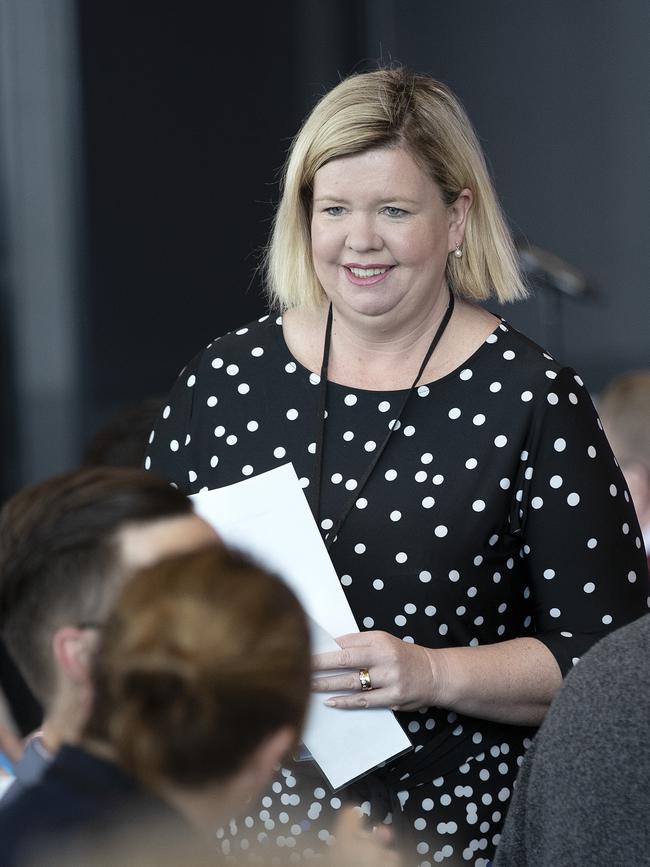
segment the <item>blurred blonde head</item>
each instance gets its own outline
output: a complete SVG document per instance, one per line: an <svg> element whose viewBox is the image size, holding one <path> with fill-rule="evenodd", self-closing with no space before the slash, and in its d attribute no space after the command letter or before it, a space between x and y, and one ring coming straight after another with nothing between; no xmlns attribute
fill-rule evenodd
<svg viewBox="0 0 650 867"><path fill-rule="evenodd" d="M166 560L139 572L125 588L103 632L95 667L95 703L85 736L110 743L122 767L155 789L167 785L194 788L225 781L236 774L265 739L286 726L300 734L310 689L309 639L305 615L295 596L284 583L241 554L217 545L206 550Z"/></svg>
<svg viewBox="0 0 650 867"><path fill-rule="evenodd" d="M634 506L646 540L646 549L650 554L650 368L627 371L611 379L601 394L598 403L598 410L607 436L625 477Z"/></svg>
<svg viewBox="0 0 650 867"><path fill-rule="evenodd" d="M611 380L601 394L598 404L599 412L608 436L612 441L613 449L620 463L639 462L650 470L650 369L639 369L621 374Z"/></svg>
<svg viewBox="0 0 650 867"><path fill-rule="evenodd" d="M427 75L413 73L401 67L350 75L318 101L292 143L282 179L281 197L266 258L267 287L271 301L281 309L319 304L326 298L312 263L310 227L314 178L318 170L329 161L374 149L403 147L438 186L446 206L454 203L463 189L469 189L474 197L467 220L462 259L449 255L446 273L447 283L458 297L480 302L494 296L501 302L513 301L527 296L513 242L495 193L478 139L460 102L446 86Z"/></svg>

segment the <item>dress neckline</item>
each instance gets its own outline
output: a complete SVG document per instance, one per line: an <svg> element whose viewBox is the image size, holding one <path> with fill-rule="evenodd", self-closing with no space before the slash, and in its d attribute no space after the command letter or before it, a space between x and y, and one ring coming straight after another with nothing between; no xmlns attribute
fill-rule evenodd
<svg viewBox="0 0 650 867"><path fill-rule="evenodd" d="M418 384L416 391L422 388L434 388L459 374L462 370L470 365L478 357L488 350L490 346L496 343L499 337L499 332L507 333L511 328L508 322L503 317L499 317L499 322L486 338L481 343L467 358L453 369L439 378ZM277 330L277 336L288 360L296 365L296 369L301 370L316 386L320 381L320 375L318 371L313 371L297 359L290 350L284 335L282 315L278 315L272 320ZM381 390L362 388L328 380L328 388L337 389L358 394L377 395L399 395L408 392L409 388Z"/></svg>

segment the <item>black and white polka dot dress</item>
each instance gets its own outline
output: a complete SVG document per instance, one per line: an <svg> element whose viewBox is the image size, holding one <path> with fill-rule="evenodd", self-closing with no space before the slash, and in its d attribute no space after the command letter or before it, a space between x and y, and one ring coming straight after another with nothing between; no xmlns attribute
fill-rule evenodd
<svg viewBox="0 0 650 867"><path fill-rule="evenodd" d="M648 574L639 527L627 490L586 389L572 369L564 367L503 321L461 368L413 392L387 448L329 551L360 628L382 630L430 648L483 645L533 635L553 652L564 674L599 637L648 611ZM488 864L495 847L519 764L534 730L472 718L434 707L397 715L415 747L413 751L335 796L310 762L284 767L263 800L224 835L223 847L233 853L260 847L282 846L296 863L327 844L340 802L352 797L378 822L388 817L412 857L406 864ZM190 493L231 484L291 460L304 488L313 484L319 376L302 367L291 355L283 337L280 318L266 317L214 341L183 370L155 427L144 465ZM383 439L405 392L368 391L328 384L320 518L323 535L340 512Z"/></svg>

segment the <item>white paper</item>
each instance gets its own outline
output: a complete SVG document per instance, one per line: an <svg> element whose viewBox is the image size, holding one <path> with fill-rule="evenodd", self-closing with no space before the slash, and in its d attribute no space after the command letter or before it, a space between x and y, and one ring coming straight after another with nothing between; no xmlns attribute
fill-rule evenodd
<svg viewBox="0 0 650 867"><path fill-rule="evenodd" d="M192 495L196 513L213 525L226 543L245 552L286 581L302 604L311 620L312 647L315 653L338 648L333 637L359 630L311 512L292 464L288 463L268 472L225 487ZM324 706L328 693L313 693L302 739L333 789L337 789L412 746L390 709L343 710Z"/></svg>

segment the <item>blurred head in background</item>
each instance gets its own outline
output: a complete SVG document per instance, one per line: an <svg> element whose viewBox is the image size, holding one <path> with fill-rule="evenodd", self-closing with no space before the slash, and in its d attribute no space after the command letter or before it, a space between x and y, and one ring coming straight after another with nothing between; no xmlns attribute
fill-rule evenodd
<svg viewBox="0 0 650 867"><path fill-rule="evenodd" d="M650 553L650 369L640 369L623 373L610 381L602 392L598 404L599 412L607 436L625 477L644 536L647 553Z"/></svg>
<svg viewBox="0 0 650 867"><path fill-rule="evenodd" d="M97 430L86 444L82 458L82 466L107 466L143 468L145 452L156 419L164 404L164 398L150 397L127 405L113 415Z"/></svg>

